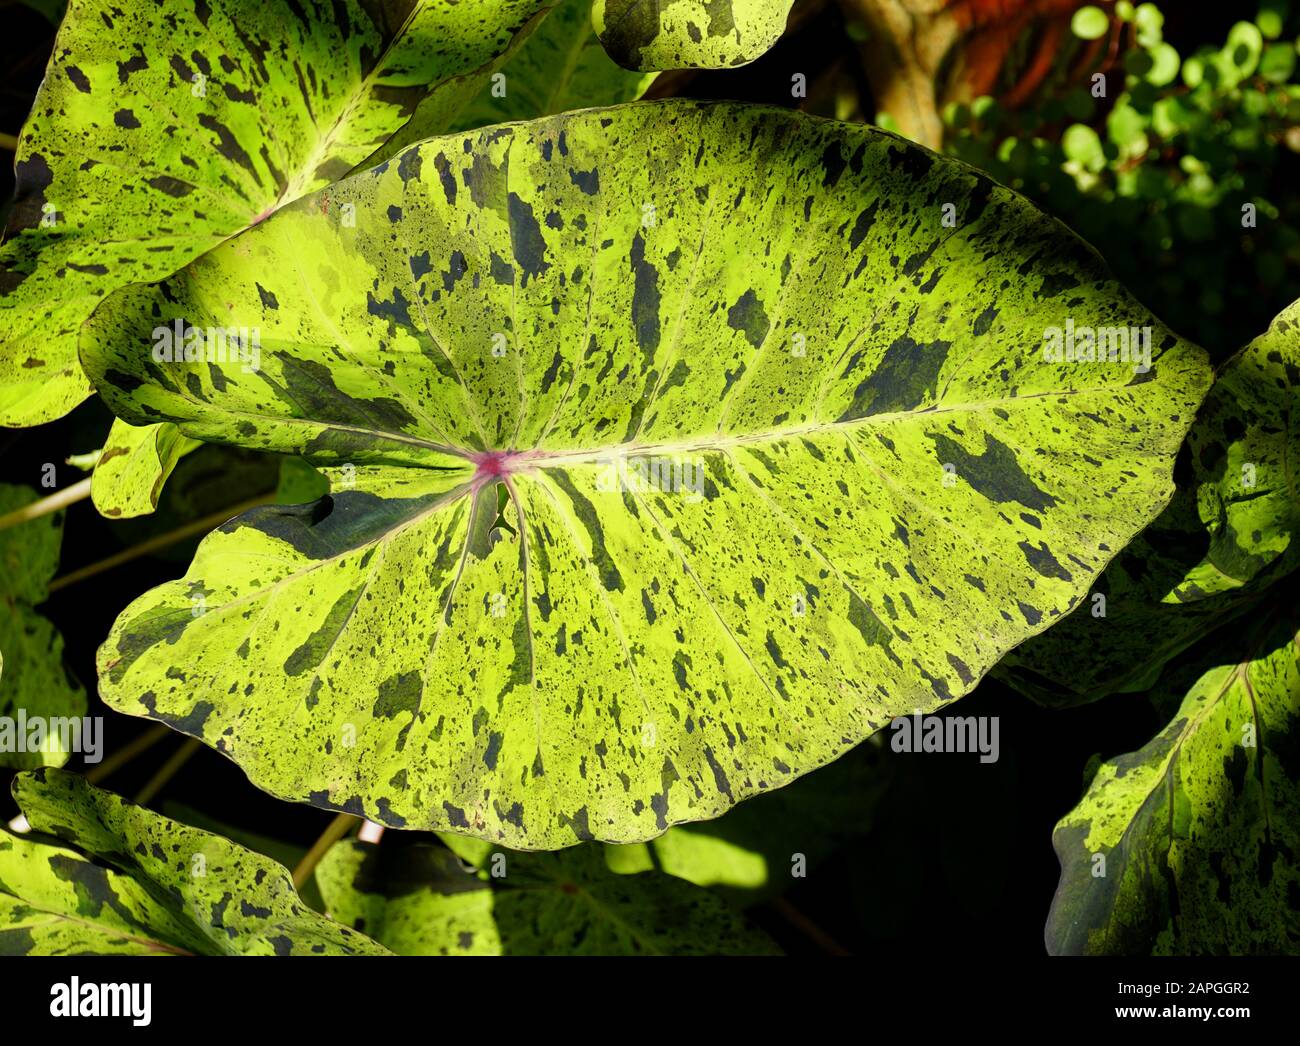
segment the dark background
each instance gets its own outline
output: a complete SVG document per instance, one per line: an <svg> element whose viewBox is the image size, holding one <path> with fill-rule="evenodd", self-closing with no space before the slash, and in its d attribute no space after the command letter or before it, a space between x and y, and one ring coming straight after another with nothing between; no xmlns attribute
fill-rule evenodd
<svg viewBox="0 0 1300 1046"><path fill-rule="evenodd" d="M1069 711L1045 711L991 678L961 702L958 714L1001 717L1001 760L985 766L973 755L887 755L895 776L871 827L786 893L790 909L765 903L751 913L791 954L814 954L830 947L817 931L798 927L804 917L841 947L857 954L1042 956L1043 928L1059 871L1051 844L1052 827L1081 797L1085 763L1097 752L1105 758L1143 746L1163 723L1143 697L1129 694ZM87 501L67 512L61 573L93 563L149 535L247 499L274 486L275 472L236 452L204 447L188 464L183 505L169 492L159 519L114 524L98 515ZM68 665L92 694L90 714L106 716L106 750L109 754L151 725L107 711L94 695L94 653L118 613L143 590L184 573L197 541L189 541L56 592L41 609L65 636ZM736 71L665 74L654 92L789 104L789 71L857 61L837 9L822 5L762 60ZM331 821L332 814L275 800L251 786L237 766L203 748L168 785L162 799L186 804L224 823L307 847ZM97 399L56 423L23 431L0 430L0 481L39 487L42 465L56 463L61 488L82 477L64 459L100 447L112 418ZM53 42L54 28L40 14L11 0L0 0L0 132L17 134L42 76ZM1221 43L1231 23L1251 13L1224 6L1167 4L1165 37L1186 54L1199 42ZM171 737L107 779L107 788L133 795L182 740ZM0 199L12 192L11 158L5 155L0 166ZM17 811L5 792L0 811L6 820ZM1261 306L1270 317L1284 304Z"/></svg>

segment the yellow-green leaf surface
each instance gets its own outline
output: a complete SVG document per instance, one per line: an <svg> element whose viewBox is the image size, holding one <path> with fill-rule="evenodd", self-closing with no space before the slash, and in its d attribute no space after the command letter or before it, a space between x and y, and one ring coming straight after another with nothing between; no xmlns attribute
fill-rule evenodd
<svg viewBox="0 0 1300 1046"><path fill-rule="evenodd" d="M92 501L102 515L113 518L126 518L149 514L156 510L163 485L181 457L200 445L198 441L190 440L170 424L133 426L115 419L92 475Z"/></svg>
<svg viewBox="0 0 1300 1046"><path fill-rule="evenodd" d="M1300 564L1300 433L1295 408L1300 399L1300 305L1299 301L1280 313L1266 332L1225 363L1188 436L1177 477L1179 488L1166 511L1106 569L1089 600L1058 627L1012 651L998 667L999 674L1037 699L1051 705L1071 705L1116 692L1144 690L1154 686L1166 663L1203 637L1246 612Z"/></svg>
<svg viewBox="0 0 1300 1046"><path fill-rule="evenodd" d="M1296 900L1300 890L1300 641L1300 616L1293 598L1280 598L1236 646L1246 648L1242 661L1206 670L1187 691L1173 721L1143 749L1103 762L1080 805L1061 821L1053 835L1062 873L1045 934L1049 950L1057 954L1295 954L1300 952L1300 928Z"/></svg>
<svg viewBox="0 0 1300 1046"><path fill-rule="evenodd" d="M48 722L40 726L40 735L25 729L25 740L19 744L20 712L24 726L32 719L48 720L85 715L87 704L85 691L64 665L62 636L49 620L33 608L48 595L48 585L58 568L65 513L60 511L41 516L0 530L0 718L12 724L11 744L0 745L0 766L17 769L64 765L70 754L59 746L64 733L51 731ZM0 484L0 517L39 500L37 492L27 487Z"/></svg>
<svg viewBox="0 0 1300 1046"><path fill-rule="evenodd" d="M495 83L487 77L471 103L460 112L453 127L432 129L429 133L464 130L507 121L530 119L577 109L612 105L635 100L654 79L653 75L624 70L608 57L591 27L591 0L561 0L501 67L502 78Z"/></svg>
<svg viewBox="0 0 1300 1046"><path fill-rule="evenodd" d="M688 68L728 68L752 62L771 48L783 33L793 0L594 0L591 19L604 48L617 63L628 69L657 70Z"/></svg>
<svg viewBox="0 0 1300 1046"><path fill-rule="evenodd" d="M189 436L302 455L331 473L332 495L309 506L256 508L205 539L187 576L144 595L121 615L99 655L101 693L113 708L166 721L220 749L272 794L354 812L390 826L460 830L521 850L651 838L678 822L706 819L831 760L897 716L966 694L1007 649L1059 619L1169 496L1172 459L1209 380L1203 354L1158 326L1067 230L979 173L878 130L728 103L664 102L596 110L429 141L329 191L355 203L356 226L343 226L307 198L158 286L125 289L101 306L83 334L83 361L114 410L130 422L173 421ZM155 322L262 327L262 370L154 361L146 338ZM1151 325L1155 365L1051 363L1040 349L1045 327L1082 322Z"/></svg>
<svg viewBox="0 0 1300 1046"><path fill-rule="evenodd" d="M317 868L317 880L330 917L366 933L401 955L491 954L528 955L609 955L776 954L775 944L710 891L657 872L618 876L607 868L598 847L583 847L560 854L539 855L495 850L485 855L478 878L465 872L451 850L427 844L389 848L349 840L336 845Z"/></svg>
<svg viewBox="0 0 1300 1046"><path fill-rule="evenodd" d="M458 78L490 64L540 13L546 0L375 0L199 0L160 4L144 0L72 0L16 154L16 199L0 252L0 424L22 427L59 417L91 393L76 361L76 331L104 295L131 282L159 279L288 202L343 176L407 121L417 104L432 93L446 92L453 110L465 100Z"/></svg>
<svg viewBox="0 0 1300 1046"><path fill-rule="evenodd" d="M0 831L0 955L200 954L215 955L317 955L389 954L381 945L310 910L297 895L287 870L271 859L245 849L217 835L184 826L87 784L81 776L57 770L41 770L19 776L13 782L13 794L36 834L29 836Z"/></svg>

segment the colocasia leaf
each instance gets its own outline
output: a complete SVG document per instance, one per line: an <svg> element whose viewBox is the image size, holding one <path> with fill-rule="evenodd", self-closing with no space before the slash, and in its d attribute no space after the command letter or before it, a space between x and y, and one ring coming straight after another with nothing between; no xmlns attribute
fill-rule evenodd
<svg viewBox="0 0 1300 1046"><path fill-rule="evenodd" d="M433 93L447 93L452 111L466 100L458 78L488 65L541 15L546 0L466 0L455 5L429 0L208 0L163 4L142 0L72 0L54 46L54 55L17 148L15 204L0 252L0 424L22 427L62 416L92 391L76 362L77 329L104 295L131 282L159 279L284 204L342 177L406 122L416 105Z"/></svg>
<svg viewBox="0 0 1300 1046"><path fill-rule="evenodd" d="M784 32L792 0L594 0L591 18L600 40L611 57L626 69L657 70L688 68L728 68L752 62L770 49Z"/></svg>
<svg viewBox="0 0 1300 1046"><path fill-rule="evenodd" d="M92 501L102 515L113 518L128 518L152 513L156 509L163 485L182 456L199 446L198 442L187 438L172 424L132 426L115 419L107 441L95 466L92 479Z"/></svg>
<svg viewBox="0 0 1300 1046"><path fill-rule="evenodd" d="M456 829L523 849L651 838L679 821L706 819L831 760L899 714L937 707L967 692L1005 652L1073 608L1106 563L1168 500L1171 464L1209 379L1203 354L1158 326L1067 230L977 172L877 130L729 103L668 102L593 110L426 142L317 196L301 201L157 287L126 288L104 303L83 332L83 362L114 410L131 423L173 421L188 436L301 455L332 473L333 493L310 507L262 507L224 525L203 542L187 576L144 595L122 614L100 652L101 694L114 708L163 720L218 747L273 794L413 828ZM202 330L260 329L262 366L155 360L148 338L158 322ZM1069 324L1142 328L1152 364L1059 359L1059 334Z"/></svg>
<svg viewBox="0 0 1300 1046"><path fill-rule="evenodd" d="M0 766L18 769L64 765L69 755L61 743L65 733L56 720L84 716L87 704L85 691L64 665L62 636L50 621L34 609L48 595L48 586L58 567L65 514L56 511L0 530ZM30 488L0 484L0 517L36 501L39 496Z"/></svg>
<svg viewBox="0 0 1300 1046"><path fill-rule="evenodd" d="M1047 948L1055 954L1293 954L1300 950L1297 898L1300 890L1300 618L1293 599L1282 598L1244 636L1245 655L1240 662L1209 669L1187 691L1173 721L1143 749L1103 763L1079 806L1058 823L1053 840L1061 865L1061 877L1046 929Z"/></svg>
<svg viewBox="0 0 1300 1046"><path fill-rule="evenodd" d="M1298 301L1280 314L1268 330L1225 364L1187 438L1184 475L1171 506L1106 569L1089 600L1056 628L1011 652L998 668L999 675L1047 705L1074 705L1113 693L1150 689L1170 660L1215 629L1245 613L1300 563L1300 493L1295 462L1300 461L1300 433L1292 419L1300 392L1300 305Z"/></svg>
<svg viewBox="0 0 1300 1046"><path fill-rule="evenodd" d="M501 68L501 79L495 82L487 78L472 103L459 113L453 127L435 128L425 135L470 129L502 122L534 118L577 109L617 104L635 99L655 77L622 69L607 56L591 26L591 0L562 0Z"/></svg>
<svg viewBox="0 0 1300 1046"><path fill-rule="evenodd" d="M370 935L398 954L627 955L776 954L776 945L710 891L657 872L618 876L606 867L599 848L585 847L548 855L494 851L484 857L480 878L466 873L451 850L426 844L389 849L349 840L336 845L317 868L317 879L330 916Z"/></svg>
<svg viewBox="0 0 1300 1046"><path fill-rule="evenodd" d="M15 797L37 835L27 836L0 831L0 954L79 955L115 954L302 955L388 954L387 949L305 907L295 891L287 871L278 863L213 834L184 826L87 784L82 777L56 769L19 775L12 785Z"/></svg>

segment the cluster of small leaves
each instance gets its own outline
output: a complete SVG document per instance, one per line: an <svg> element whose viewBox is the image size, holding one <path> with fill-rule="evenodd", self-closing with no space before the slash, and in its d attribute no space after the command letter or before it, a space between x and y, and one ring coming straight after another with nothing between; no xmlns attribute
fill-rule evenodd
<svg viewBox="0 0 1300 1046"><path fill-rule="evenodd" d="M1300 201L1293 189L1300 142L1300 79L1297 75L1300 17L1287 0L1263 0L1254 19L1235 23L1220 47L1201 47L1185 56L1163 37L1163 16L1157 4L1120 2L1111 9L1123 46L1115 62L1100 69L1105 81L1073 71L1067 60L1027 107L1010 111L988 98L947 109L950 150L1040 203L1091 242L1130 289L1174 328L1221 357L1253 337L1293 295L1300 273ZM1077 36L1101 41L1115 28L1098 7L1078 11L1072 25Z"/></svg>

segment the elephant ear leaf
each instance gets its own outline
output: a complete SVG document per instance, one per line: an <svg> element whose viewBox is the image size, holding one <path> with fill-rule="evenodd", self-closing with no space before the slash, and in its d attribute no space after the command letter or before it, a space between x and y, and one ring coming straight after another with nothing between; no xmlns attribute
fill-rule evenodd
<svg viewBox="0 0 1300 1046"><path fill-rule="evenodd" d="M332 494L311 506L256 508L205 538L186 577L145 594L120 616L99 655L101 695L113 708L166 721L222 750L268 792L401 827L460 830L522 849L649 839L678 822L706 819L828 762L897 716L965 695L1007 650L1062 617L1171 494L1171 464L1209 379L1203 354L1158 326L1067 230L977 172L876 130L736 104L678 101L593 110L429 141L329 191L354 203L355 225L342 224L305 199L157 287L126 288L104 303L83 332L83 361L116 413L133 423L171 421L189 436L302 456L331 473ZM154 361L146 340L154 322L261 329L262 367ZM1153 364L1058 362L1043 350L1044 331L1072 318L1147 329Z"/></svg>
<svg viewBox="0 0 1300 1046"><path fill-rule="evenodd" d="M94 467L91 490L93 503L102 515L112 518L128 518L152 513L157 507L162 487L181 457L200 446L199 442L187 438L170 424L133 426L115 418L106 443Z"/></svg>
<svg viewBox="0 0 1300 1046"><path fill-rule="evenodd" d="M52 623L34 608L47 598L49 584L59 565L64 513L59 511L0 529L0 766L17 769L64 765L73 746L71 735L51 728L51 720L70 722L84 716L88 703L84 689L65 667L62 636ZM26 487L0 484L0 518L37 501L37 493Z"/></svg>
<svg viewBox="0 0 1300 1046"><path fill-rule="evenodd" d="M1047 948L1054 954L1189 954L1294 953L1300 934L1295 912L1300 876L1294 856L1300 848L1300 618L1293 601L1279 600L1248 629L1242 662L1207 669L1187 690L1172 722L1143 749L1102 763L1080 804L1059 823L1053 836L1062 871L1046 929Z"/></svg>
<svg viewBox="0 0 1300 1046"><path fill-rule="evenodd" d="M317 879L330 916L371 934L398 954L624 955L775 954L775 944L717 896L702 888L658 872L622 876L609 870L598 847L580 847L553 854L516 853L494 850L482 856L483 879L467 873L450 849L425 844L389 849L350 840L335 845L317 869Z"/></svg>
<svg viewBox="0 0 1300 1046"><path fill-rule="evenodd" d="M25 426L59 418L93 391L76 362L76 334L81 324L106 293L135 281L157 280L275 209L344 175L405 123L415 105L432 93L463 94L457 78L489 64L521 32L529 30L546 0L488 0L450 5L433 0L210 2L160 5L149 0L124 0L108 9L99 0L72 0L55 43L54 56L19 141L15 165L16 197L0 255L0 425Z"/></svg>
<svg viewBox="0 0 1300 1046"><path fill-rule="evenodd" d="M1074 705L1116 692L1142 691L1153 687L1168 662L1212 631L1246 613L1300 563L1300 495L1295 464L1300 458L1300 432L1291 420L1300 391L1300 301L1283 310L1267 331L1225 363L1188 435L1178 474L1179 489L1166 511L1105 570L1089 602L1057 627L1011 652L996 673L1037 700L1050 705Z"/></svg>
<svg viewBox="0 0 1300 1046"><path fill-rule="evenodd" d="M606 51L619 65L632 70L660 70L690 68L729 68L752 62L768 51L784 32L793 0L676 0L667 3L656 0L594 0L591 20Z"/></svg>
<svg viewBox="0 0 1300 1046"><path fill-rule="evenodd" d="M88 955L92 954L319 955L388 954L387 949L305 907L284 866L213 834L184 826L87 784L81 776L58 770L36 770L14 779L13 794L36 835L0 834L0 954Z"/></svg>

